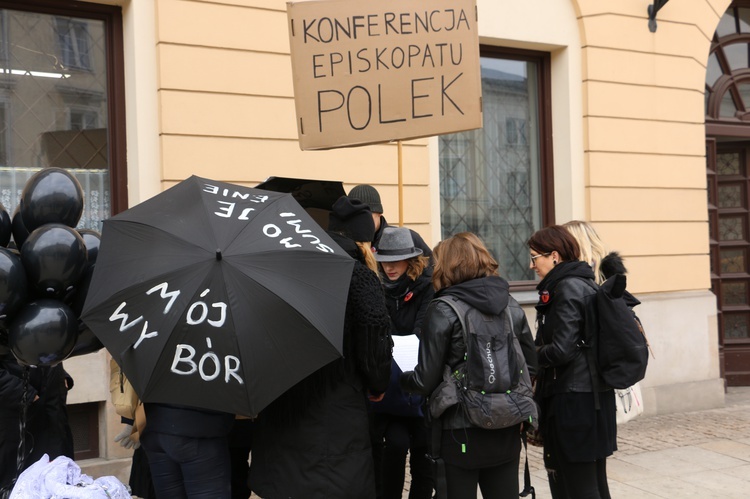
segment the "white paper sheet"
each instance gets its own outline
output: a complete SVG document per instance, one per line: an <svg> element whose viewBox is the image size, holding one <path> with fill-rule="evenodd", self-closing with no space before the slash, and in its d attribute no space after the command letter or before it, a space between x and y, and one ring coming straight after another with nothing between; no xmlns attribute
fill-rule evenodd
<svg viewBox="0 0 750 499"><path fill-rule="evenodd" d="M419 340L417 336L413 334L412 335L402 336L393 335L392 338L394 343L393 352L393 358L402 371L412 371L417 364L418 360Z"/></svg>

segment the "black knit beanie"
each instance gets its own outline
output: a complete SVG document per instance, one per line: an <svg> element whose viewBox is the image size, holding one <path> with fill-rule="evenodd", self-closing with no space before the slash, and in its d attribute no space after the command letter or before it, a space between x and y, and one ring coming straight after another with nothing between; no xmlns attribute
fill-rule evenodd
<svg viewBox="0 0 750 499"><path fill-rule="evenodd" d="M356 199L352 199L346 196L341 196L333 205L329 218L328 230L334 232L339 232L349 237L358 242L370 242L374 239L375 229L374 223L369 206Z"/></svg>
<svg viewBox="0 0 750 499"><path fill-rule="evenodd" d="M351 199L355 199L367 204L372 212L382 214L383 212L383 208L380 196L377 190L373 186L366 184L360 184L351 189L348 195Z"/></svg>

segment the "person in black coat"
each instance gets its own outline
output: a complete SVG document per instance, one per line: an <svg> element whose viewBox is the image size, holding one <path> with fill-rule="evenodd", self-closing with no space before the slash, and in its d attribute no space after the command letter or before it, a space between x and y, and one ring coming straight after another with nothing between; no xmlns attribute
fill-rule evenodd
<svg viewBox="0 0 750 499"><path fill-rule="evenodd" d="M394 359L391 368L391 380L383 400L372 404L376 479L380 480L381 497L385 499L401 499L404 486L406 457L409 452L411 483L409 490L409 499L431 499L433 487L428 453L428 432L422 411L423 397L403 393L398 382L401 371ZM434 294L432 283L432 270L421 249L416 248L409 229L387 227L384 232L375 258L380 265L387 306L391 321L391 335L420 337L422 324L428 305Z"/></svg>
<svg viewBox="0 0 750 499"><path fill-rule="evenodd" d="M255 424L250 475L250 484L253 491L262 498L345 499L371 499L375 497L375 483L367 408L367 400L380 400L388 385L392 357L388 315L370 244L374 230L371 213L366 205L343 196L334 204L329 221L329 232L335 242L355 260L345 313L343 357L318 370L287 391L261 412Z"/></svg>
<svg viewBox="0 0 750 499"><path fill-rule="evenodd" d="M594 281L594 271L587 262L579 261L579 245L569 231L561 226L555 225L536 231L528 241L531 257L530 268L534 269L541 279L537 287L540 297L537 306L537 338L539 368L535 396L541 409L540 430L543 439L545 467L548 471L551 492L554 499L606 499L610 498L606 473L606 459L617 449L614 392L600 379L594 384L586 352L586 340L592 338L597 329L596 289L585 281ZM594 394L594 386L599 386L598 394Z"/></svg>
<svg viewBox="0 0 750 499"><path fill-rule="evenodd" d="M54 366L25 368L20 365L6 347L0 345L0 489L10 488L17 475L17 457L21 434L20 427L25 389L26 410L25 427L25 453L21 472L37 461L45 454L49 455L50 460L59 456L74 457L74 445L67 412L67 393L73 386L73 380L64 369L61 363ZM28 384L24 384L24 369L28 369Z"/></svg>
<svg viewBox="0 0 750 499"><path fill-rule="evenodd" d="M441 424L442 429L439 439L439 456L444 462L448 499L469 499L477 497L477 484L484 499L509 499L518 497L518 479L520 452L520 424L501 429L489 430L471 425L460 405L450 406L437 421L431 421L431 425ZM524 311L510 295L507 281L497 275L498 265L483 243L475 234L463 232L441 242L434 249L435 267L433 273L435 297L454 296L485 314L497 316L507 309L531 375L535 373L536 365L534 344ZM466 349L460 320L452 307L443 301L433 300L429 306L423 323L418 364L414 370L401 374L400 383L405 391L430 396L443 380L444 367L448 365L452 371L465 359ZM431 452L434 457L437 450L433 448Z"/></svg>

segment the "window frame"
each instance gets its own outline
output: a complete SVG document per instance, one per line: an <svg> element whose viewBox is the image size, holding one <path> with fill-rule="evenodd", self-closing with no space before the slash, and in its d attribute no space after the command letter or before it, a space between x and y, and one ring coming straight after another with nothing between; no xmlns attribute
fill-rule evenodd
<svg viewBox="0 0 750 499"><path fill-rule="evenodd" d="M0 0L0 9L9 9L54 16L75 17L102 21L105 25L107 69L107 108L108 116L107 129L110 187L111 216L128 209L125 96L123 24L121 7L73 0Z"/></svg>
<svg viewBox="0 0 750 499"><path fill-rule="evenodd" d="M551 84L551 55L547 52L480 44L480 57L499 58L535 63L537 67L538 87L537 104L539 112L539 158L540 194L541 205L540 210L542 228L555 223L554 173L553 162ZM511 292L530 291L535 289L539 281L533 280L509 281Z"/></svg>

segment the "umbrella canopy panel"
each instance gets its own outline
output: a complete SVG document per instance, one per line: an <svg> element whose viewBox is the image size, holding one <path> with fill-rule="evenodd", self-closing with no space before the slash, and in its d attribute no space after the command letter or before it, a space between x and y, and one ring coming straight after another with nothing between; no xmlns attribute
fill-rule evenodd
<svg viewBox="0 0 750 499"><path fill-rule="evenodd" d="M329 214L334 203L342 196L346 195L342 182L338 181L277 177L271 177L257 185L256 188L273 191L290 193L295 199L322 228L327 229Z"/></svg>
<svg viewBox="0 0 750 499"><path fill-rule="evenodd" d="M143 401L173 403L253 415L298 381L341 355L344 315L353 262L307 214L292 196L193 177L178 185L104 222L99 252L82 317L120 365Z"/></svg>

